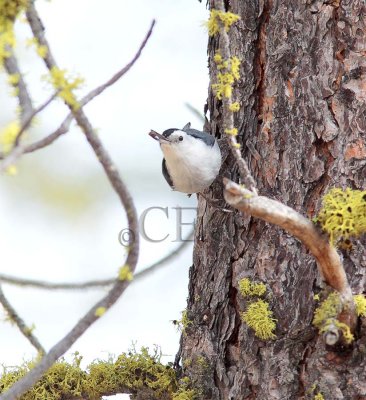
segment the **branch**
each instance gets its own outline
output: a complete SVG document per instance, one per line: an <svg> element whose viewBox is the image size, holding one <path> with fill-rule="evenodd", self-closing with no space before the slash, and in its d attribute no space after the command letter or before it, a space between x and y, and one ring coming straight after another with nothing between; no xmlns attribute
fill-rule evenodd
<svg viewBox="0 0 366 400"><path fill-rule="evenodd" d="M263 196L257 196L248 190L225 178L224 179L224 196L228 204L242 212L261 219L269 223L279 226L302 242L310 251L315 258L321 274L329 286L338 291L345 307L341 316L342 322L347 323L353 331L356 322L354 302L351 289L348 282L347 277L339 256L335 248L329 243L328 239L324 234L320 233L314 224L309 220L293 209L279 202Z"/></svg>
<svg viewBox="0 0 366 400"><path fill-rule="evenodd" d="M18 88L18 95L17 95L21 112L21 124L33 113L33 108L32 101L25 82L22 74L20 70L15 56L12 49L7 45L7 50L10 55L4 58L4 65L6 70L9 75L16 75L19 77L19 81L15 87Z"/></svg>
<svg viewBox="0 0 366 400"><path fill-rule="evenodd" d="M8 316L10 321L15 323L21 332L37 350L39 354L44 354L45 352L44 348L40 343L36 336L33 336L32 329L27 326L9 302L5 296L0 285L0 302L6 312Z"/></svg>
<svg viewBox="0 0 366 400"><path fill-rule="evenodd" d="M229 145L238 167L241 180L253 194L257 194L256 185L255 181L251 173L248 165L246 161L243 157L240 150L240 145L237 141L236 137L237 133L226 134ZM222 98L223 110L223 126L225 131L233 132L235 128L233 111L229 108L232 106L232 101L231 96L226 98L225 94ZM220 37L219 46L222 57L226 60L231 60L230 39L227 30L223 25L222 21L218 21L220 28ZM226 12L223 0L216 0L215 5L216 9Z"/></svg>
<svg viewBox="0 0 366 400"><path fill-rule="evenodd" d="M115 83L124 75L129 71L136 62L141 55L142 51L146 45L152 33L156 21L153 20L149 29L138 50L135 55L130 62L121 69L105 83L94 89L81 99L80 103L81 107L85 106L87 104L96 97L105 91L109 87ZM51 144L61 136L66 133L67 133L74 118L73 114L70 112L58 128L54 132L42 139L24 147L21 154L19 155L33 152L37 150L45 147ZM4 154L0 152L0 160L6 157Z"/></svg>
<svg viewBox="0 0 366 400"><path fill-rule="evenodd" d="M31 287L46 290L75 290L96 289L112 285L116 280L112 278L100 280L94 280L77 283L73 282L69 283L55 283L43 281L20 278L4 274L0 274L0 281L7 284L25 287ZM183 240L177 248L153 264L136 273L131 284L138 282L161 268L167 264L187 248L193 236L193 230L184 241Z"/></svg>
<svg viewBox="0 0 366 400"><path fill-rule="evenodd" d="M21 137L25 131L30 125L36 115L43 111L55 98L59 92L56 92L44 103L36 109L33 110L25 119L15 139L13 148L4 158L0 166L0 173L5 171L10 165L14 164L19 157L24 153L24 146L21 145L20 142ZM0 157L1 160L1 154Z"/></svg>

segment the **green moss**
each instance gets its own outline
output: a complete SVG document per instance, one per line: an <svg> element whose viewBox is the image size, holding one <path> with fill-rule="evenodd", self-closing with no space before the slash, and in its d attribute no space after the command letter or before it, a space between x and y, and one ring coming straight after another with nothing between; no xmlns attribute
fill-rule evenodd
<svg viewBox="0 0 366 400"><path fill-rule="evenodd" d="M108 361L97 360L90 364L85 371L80 368L82 357L75 353L73 362L71 364L62 359L55 363L35 386L22 396L18 400L58 400L70 398L78 399L87 398L91 400L100 400L102 396L119 393L130 393L133 399L138 394L145 393L150 400L166 399L187 400L195 399L195 392L190 386L189 382L178 381L174 369L168 365L163 365L160 360L161 354L157 347L151 355L148 348L142 348L140 352L132 351L128 353L123 353L114 361L111 357ZM0 379L0 392L4 392L29 371L36 363L32 362L15 368L5 368Z"/></svg>
<svg viewBox="0 0 366 400"><path fill-rule="evenodd" d="M241 313L241 317L244 322L255 331L255 335L259 338L264 340L273 339L277 336L272 332L276 329L276 319L273 318L273 313L269 308L269 304L263 300L259 300L250 304L245 312Z"/></svg>
<svg viewBox="0 0 366 400"><path fill-rule="evenodd" d="M339 242L346 245L352 237L357 237L366 232L366 191L352 190L348 188L344 191L338 188L333 188L330 192L323 197L323 205L315 221L319 223L324 231L328 233L332 244Z"/></svg>
<svg viewBox="0 0 366 400"><path fill-rule="evenodd" d="M243 278L245 279L241 279L238 283L239 289L240 294L244 297L256 296L260 296L259 297L264 295L266 291L266 287L264 283L256 283L252 282L247 278Z"/></svg>

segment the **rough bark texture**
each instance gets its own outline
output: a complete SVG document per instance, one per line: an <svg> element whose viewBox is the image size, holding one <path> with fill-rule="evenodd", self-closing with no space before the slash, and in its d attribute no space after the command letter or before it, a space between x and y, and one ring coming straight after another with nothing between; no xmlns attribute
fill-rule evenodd
<svg viewBox="0 0 366 400"><path fill-rule="evenodd" d="M200 199L193 266L190 271L188 317L192 321L182 337L181 356L184 371L201 391L201 399L281 399L312 399L319 392L326 399L366 399L366 324L359 323L355 342L350 350L336 352L327 350L312 324L315 302L312 296L320 291L322 285L313 259L299 242L275 227L236 212L228 215ZM364 0L307 1L303 0L232 0L226 3L229 10L240 15L242 19L230 30L232 54L242 59L241 79L234 93L241 104L241 111L235 116L244 155L258 184L259 193L281 201L312 218L319 208L322 196L332 187L350 187L360 189L366 187L366 53L365 31L366 7ZM277 319L276 340L260 341L239 317L249 303L238 293L238 280L244 277L266 283L269 292L267 298ZM366 241L364 237L354 245L351 251L343 252L344 264L354 293L363 293L366 279ZM221 104L210 92L208 102L211 119L211 133L222 138ZM227 157L222 173L234 180L238 179L232 159ZM209 43L209 59L212 74L214 70L213 56L220 38L215 36ZM213 185L212 197L222 199L222 183L218 182ZM210 7L215 8L214 0L210 0Z"/></svg>

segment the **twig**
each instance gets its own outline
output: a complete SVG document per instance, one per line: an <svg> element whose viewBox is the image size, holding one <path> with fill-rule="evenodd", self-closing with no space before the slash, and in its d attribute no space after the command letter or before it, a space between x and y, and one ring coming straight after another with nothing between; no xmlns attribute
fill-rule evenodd
<svg viewBox="0 0 366 400"><path fill-rule="evenodd" d="M0 166L0 173L5 171L10 165L14 164L19 157L24 153L24 146L21 145L20 142L21 137L25 131L29 126L33 120L35 116L41 112L54 100L58 93L59 92L55 92L49 99L36 109L33 110L27 117L24 121L16 137L14 142L13 149L4 158Z"/></svg>
<svg viewBox="0 0 366 400"><path fill-rule="evenodd" d="M8 316L10 321L15 323L21 332L37 350L39 354L44 354L45 352L44 348L40 343L36 336L32 333L32 329L26 326L24 322L9 302L5 296L0 285L0 302L6 312Z"/></svg>
<svg viewBox="0 0 366 400"><path fill-rule="evenodd" d="M239 170L241 180L253 194L257 194L256 185L255 181L251 173L247 163L242 156L239 145L234 134L227 135L228 143L234 157ZM231 97L227 97L223 96L222 100L223 108L223 124L224 130L232 131L234 128L234 118L233 113L230 109L232 102ZM231 58L230 41L229 35L221 21L219 21L220 27L220 38L219 47L223 59L228 60ZM225 10L223 0L216 0L215 4L215 8L225 13Z"/></svg>
<svg viewBox="0 0 366 400"><path fill-rule="evenodd" d="M35 116L44 110L55 98L58 94L57 90L51 97L32 112L24 122L16 137L14 144L14 148L15 147L19 144L20 140L21 137L25 130L29 127Z"/></svg>
<svg viewBox="0 0 366 400"><path fill-rule="evenodd" d="M279 202L263 196L257 196L248 190L225 178L224 183L225 188L224 193L225 200L233 207L252 216L259 218L267 222L281 227L302 242L310 251L315 258L321 274L327 284L340 293L343 305L345 305L342 317L343 321L353 330L356 322L352 292L348 282L347 277L339 256L336 250L329 242L328 238L319 232L315 225L309 220L293 209Z"/></svg>
<svg viewBox="0 0 366 400"><path fill-rule="evenodd" d="M83 107L109 87L112 85L130 70L132 66L136 63L148 41L152 33L153 28L156 22L153 20L149 29L138 50L132 60L120 70L112 77L106 82L98 87L94 89L81 99L80 102L81 107ZM26 146L24 148L22 152L24 154L33 152L37 150L45 147L51 144L61 136L66 133L67 133L74 118L73 114L70 112L58 128L54 132L42 139ZM0 152L0 160L5 158L4 154Z"/></svg>
<svg viewBox="0 0 366 400"><path fill-rule="evenodd" d="M67 283L55 283L43 281L20 278L4 274L0 274L0 281L7 284L25 287L29 287L46 290L74 290L97 289L102 287L111 286L116 280L111 278L100 280L94 280L77 283L73 282ZM131 284L138 282L161 268L177 256L188 247L190 240L193 236L193 230L184 241L183 240L177 248L153 264L136 273Z"/></svg>
<svg viewBox="0 0 366 400"><path fill-rule="evenodd" d="M16 75L19 79L16 88L18 88L18 95L17 95L21 112L20 115L22 125L26 119L33 113L33 108L32 101L25 82L22 74L20 70L18 65L17 60L11 48L7 45L7 50L10 55L4 59L4 65L6 70L9 75Z"/></svg>
<svg viewBox="0 0 366 400"><path fill-rule="evenodd" d="M86 314L74 327L71 331L52 348L28 374L18 381L6 392L0 396L0 400L12 400L20 396L32 386L53 364L61 355L65 353L78 338L99 318L96 314L97 309L108 309L115 303L125 290L129 284L129 280L116 280L110 291L96 304ZM81 128L103 167L112 186L118 195L127 215L128 227L131 231L135 233L134 240L129 243L129 251L125 265L130 269L133 274L138 260L139 248L138 221L136 210L132 199L115 166L92 127L82 108L80 108L76 111L69 107L73 114L78 124ZM38 44L46 46L47 52L45 59L46 64L49 69L56 66L56 64L44 35L44 30L42 24L34 7L34 2L31 1L27 10L26 15L34 36L38 39Z"/></svg>
<svg viewBox="0 0 366 400"><path fill-rule="evenodd" d="M192 113L194 115L204 124L205 122L205 117L202 112L200 112L197 108L190 104L191 103L186 102L185 105Z"/></svg>

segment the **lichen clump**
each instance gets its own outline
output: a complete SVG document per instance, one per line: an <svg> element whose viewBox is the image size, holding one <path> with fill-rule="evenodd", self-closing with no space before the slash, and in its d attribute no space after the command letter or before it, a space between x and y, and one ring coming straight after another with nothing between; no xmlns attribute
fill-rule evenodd
<svg viewBox="0 0 366 400"><path fill-rule="evenodd" d="M59 97L60 97L64 100L66 104L70 105L74 111L79 110L80 106L79 102L78 102L74 92L84 81L81 77L71 77L66 70L59 69L59 68L55 66L50 69L50 75L48 78L49 81L58 92Z"/></svg>
<svg viewBox="0 0 366 400"><path fill-rule="evenodd" d="M269 303L261 299L260 299L250 303L245 312L240 313L242 321L254 330L256 336L263 340L273 339L276 337L274 331L276 328L276 320L273 316L273 312L269 308ZM239 291L243 298L254 297L261 297L265 295L267 289L265 284L261 282L260 283L252 282L247 278L243 278L238 283Z"/></svg>
<svg viewBox="0 0 366 400"><path fill-rule="evenodd" d="M129 265L126 264L120 268L118 274L118 279L122 281L132 281L133 279L133 274L129 266Z"/></svg>
<svg viewBox="0 0 366 400"><path fill-rule="evenodd" d="M328 233L330 241L333 245L338 243L347 244L351 238L358 237L362 234L366 233L366 191L354 190L348 188L344 191L338 188L333 188L323 197L323 206L315 220L319 223L324 231Z"/></svg>
<svg viewBox="0 0 366 400"><path fill-rule="evenodd" d="M269 304L261 299L257 301L250 304L245 312L241 313L241 317L244 322L255 331L255 335L259 338L263 340L273 339L277 336L273 333L276 328L276 319L273 318L273 312L269 308Z"/></svg>
<svg viewBox="0 0 366 400"><path fill-rule="evenodd" d="M3 65L4 59L8 58L11 54L11 48L13 48L15 44L15 38L13 30L14 21L20 13L22 11L26 9L28 5L29 0L0 0L0 65Z"/></svg>
<svg viewBox="0 0 366 400"><path fill-rule="evenodd" d="M345 342L349 344L355 339L351 332L349 326L342 322L340 322L337 318L342 310L342 303L339 294L335 292L331 292L328 296L316 309L314 314L313 325L318 328L320 333L325 333L333 327L337 328L342 332Z"/></svg>
<svg viewBox="0 0 366 400"><path fill-rule="evenodd" d="M266 288L265 284L261 282L259 283L252 282L247 278L243 278L245 279L241 279L238 283L240 293L243 297L254 296L263 296L266 292Z"/></svg>
<svg viewBox="0 0 366 400"><path fill-rule="evenodd" d="M364 295L360 294L353 296L356 308L356 312L358 316L365 317L366 315L366 299Z"/></svg>
<svg viewBox="0 0 366 400"><path fill-rule="evenodd" d="M222 24L225 30L228 32L231 26L240 19L240 16L236 14L215 9L212 9L210 13L209 19L207 23L208 33L210 36L214 36L216 34L220 31L220 24Z"/></svg>
<svg viewBox="0 0 366 400"><path fill-rule="evenodd" d="M103 396L120 393L130 393L132 399L136 397L136 393L152 400L164 399L185 400L192 400L197 396L186 380L183 385L178 380L172 367L161 363L161 352L157 349L150 355L148 348L142 348L140 352L133 350L128 353L122 353L115 361L111 358L106 361L99 360L92 363L84 371L80 366L82 357L75 353L73 363L67 363L63 358L55 363L40 380L27 392L21 396L18 400L57 400L71 398L80 399L87 398L93 400L99 400ZM0 380L0 393L5 391L34 367L35 363L31 362L15 368L5 368Z"/></svg>
<svg viewBox="0 0 366 400"><path fill-rule="evenodd" d="M219 71L217 74L217 83L212 84L212 88L217 98L217 99L221 100L223 97L228 98L232 98L233 84L240 79L240 62L239 57L234 56L224 60L219 51L214 55L214 60ZM235 102L230 104L231 110L229 111L235 112L239 110L238 104L239 103Z"/></svg>
<svg viewBox="0 0 366 400"><path fill-rule="evenodd" d="M181 319L176 321L176 325L179 330L184 334L186 333L186 329L191 325L194 323L189 319L187 310L183 310L181 314Z"/></svg>

